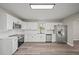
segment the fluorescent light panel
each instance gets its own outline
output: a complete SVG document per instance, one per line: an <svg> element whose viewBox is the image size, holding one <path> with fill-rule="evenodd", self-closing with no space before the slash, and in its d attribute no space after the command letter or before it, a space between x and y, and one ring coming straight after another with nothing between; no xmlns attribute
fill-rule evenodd
<svg viewBox="0 0 79 59"><path fill-rule="evenodd" d="M31 8L34 9L52 9L53 8L55 4L30 4Z"/></svg>

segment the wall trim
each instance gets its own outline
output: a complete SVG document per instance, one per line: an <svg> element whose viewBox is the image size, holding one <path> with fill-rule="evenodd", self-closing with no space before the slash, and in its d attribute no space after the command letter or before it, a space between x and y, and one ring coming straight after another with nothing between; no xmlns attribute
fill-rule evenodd
<svg viewBox="0 0 79 59"><path fill-rule="evenodd" d="M67 43L67 44L73 47L74 45L68 42Z"/></svg>
<svg viewBox="0 0 79 59"><path fill-rule="evenodd" d="M79 40L79 39L74 39L74 41L75 41Z"/></svg>

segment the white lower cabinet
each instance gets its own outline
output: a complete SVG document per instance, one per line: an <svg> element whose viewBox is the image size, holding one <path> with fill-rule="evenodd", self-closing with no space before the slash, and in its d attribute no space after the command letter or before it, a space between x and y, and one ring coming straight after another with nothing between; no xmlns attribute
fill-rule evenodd
<svg viewBox="0 0 79 59"><path fill-rule="evenodd" d="M45 42L45 37L46 39L45 34L26 34L25 37L25 42Z"/></svg>
<svg viewBox="0 0 79 59"><path fill-rule="evenodd" d="M0 55L11 55L16 51L17 47L17 38L10 37L12 38L8 38L0 39Z"/></svg>
<svg viewBox="0 0 79 59"><path fill-rule="evenodd" d="M52 42L56 42L56 35L54 34L52 34Z"/></svg>
<svg viewBox="0 0 79 59"><path fill-rule="evenodd" d="M52 33L54 32L51 31L45 32L45 34L41 34L37 31L25 31L25 37L24 41L27 42L46 42L46 34L53 34L52 35L52 42L55 42L56 40L56 35Z"/></svg>
<svg viewBox="0 0 79 59"><path fill-rule="evenodd" d="M39 38L39 40L37 36L37 38L39 41L40 42L45 42L46 40L46 35L44 34L38 34Z"/></svg>
<svg viewBox="0 0 79 59"><path fill-rule="evenodd" d="M18 46L18 39L17 38L13 38L12 41L12 53L13 53L17 50Z"/></svg>
<svg viewBox="0 0 79 59"><path fill-rule="evenodd" d="M12 54L12 43L10 39L0 39L0 55L8 55Z"/></svg>

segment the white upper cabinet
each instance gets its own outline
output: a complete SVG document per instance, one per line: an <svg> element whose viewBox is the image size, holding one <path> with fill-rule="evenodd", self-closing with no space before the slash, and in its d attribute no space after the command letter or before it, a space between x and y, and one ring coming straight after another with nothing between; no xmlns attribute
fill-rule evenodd
<svg viewBox="0 0 79 59"><path fill-rule="evenodd" d="M23 29L28 30L38 30L38 24L35 22L24 22L24 24Z"/></svg>
<svg viewBox="0 0 79 59"><path fill-rule="evenodd" d="M13 21L12 16L11 16L7 14L6 17L7 15L7 30L9 30L13 29Z"/></svg>
<svg viewBox="0 0 79 59"><path fill-rule="evenodd" d="M61 24L63 23L58 23L52 22L54 23L50 22L23 22L23 24L21 25L23 25L22 29L29 30L35 30L39 31L39 27L43 27L45 31L46 30L53 30L54 29L54 25Z"/></svg>
<svg viewBox="0 0 79 59"><path fill-rule="evenodd" d="M11 15L7 13L2 11L1 9L0 11L0 32L11 30L13 29L13 22L19 24L23 25L22 24L22 21L19 19L15 17L14 17Z"/></svg>
<svg viewBox="0 0 79 59"><path fill-rule="evenodd" d="M22 28L23 30L27 28L25 27L27 27L25 22L22 22Z"/></svg>
<svg viewBox="0 0 79 59"><path fill-rule="evenodd" d="M8 14L7 15L7 29L9 30L13 29L13 23L19 24L22 25L22 21L19 19Z"/></svg>

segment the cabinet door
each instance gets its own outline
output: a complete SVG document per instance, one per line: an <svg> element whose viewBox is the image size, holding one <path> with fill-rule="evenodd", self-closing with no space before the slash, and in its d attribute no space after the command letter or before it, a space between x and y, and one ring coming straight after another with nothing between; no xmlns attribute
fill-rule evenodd
<svg viewBox="0 0 79 59"><path fill-rule="evenodd" d="M18 39L14 38L12 40L12 53L13 53L17 50L18 46Z"/></svg>
<svg viewBox="0 0 79 59"><path fill-rule="evenodd" d="M40 40L41 38L40 42L45 42L46 40L46 35L44 34L40 34Z"/></svg>
<svg viewBox="0 0 79 59"><path fill-rule="evenodd" d="M17 18L12 16L12 15L7 14L7 20L6 18L7 22L6 21L7 25L6 23L7 27L7 30L12 30L13 28L13 22L18 24L22 24L22 21L21 20Z"/></svg>
<svg viewBox="0 0 79 59"><path fill-rule="evenodd" d="M38 42L45 42L45 34L36 34L35 37L35 41Z"/></svg>
<svg viewBox="0 0 79 59"><path fill-rule="evenodd" d="M56 42L56 34L52 34L52 42Z"/></svg>
<svg viewBox="0 0 79 59"><path fill-rule="evenodd" d="M0 42L0 55L11 55L12 53L12 40L10 39L5 38L7 39L1 39Z"/></svg>
<svg viewBox="0 0 79 59"><path fill-rule="evenodd" d="M7 14L7 20L6 18L7 22L6 21L7 25L6 23L7 26L7 30L12 30L13 28L13 17L11 15Z"/></svg>
<svg viewBox="0 0 79 59"><path fill-rule="evenodd" d="M20 28L26 30L27 24L28 23L22 22L22 27Z"/></svg>

